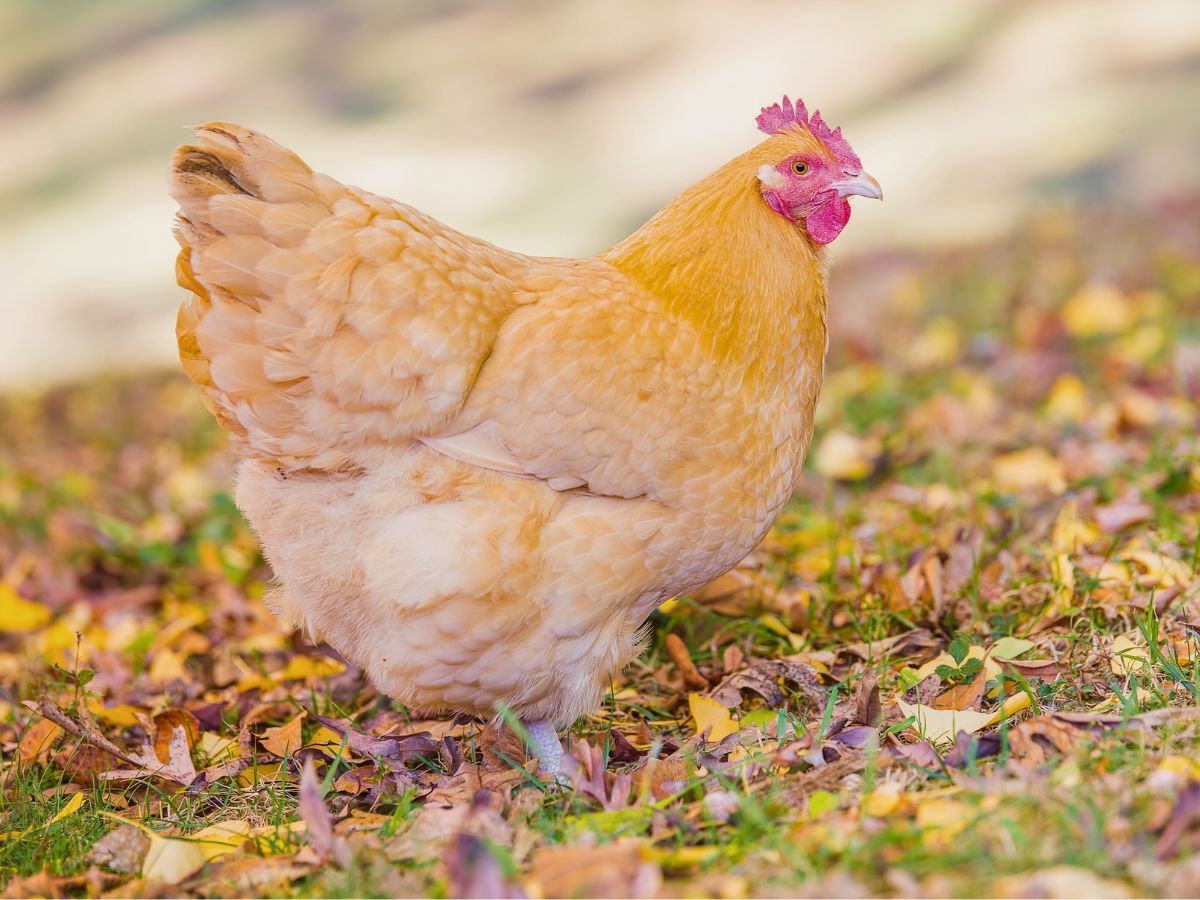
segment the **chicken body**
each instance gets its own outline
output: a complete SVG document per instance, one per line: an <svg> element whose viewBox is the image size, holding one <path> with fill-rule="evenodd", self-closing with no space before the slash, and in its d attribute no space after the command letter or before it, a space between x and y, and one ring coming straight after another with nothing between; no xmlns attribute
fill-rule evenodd
<svg viewBox="0 0 1200 900"><path fill-rule="evenodd" d="M379 689L412 708L493 714L502 703L526 720L567 724L595 707L614 674L636 653L643 621L661 601L702 585L732 567L758 543L792 492L809 442L825 353L825 259L820 247L763 202L754 172L796 148L822 153L820 143L801 129L772 137L680 196L633 236L595 259L574 260L525 257L457 233L416 210L316 175L294 155L247 128L212 123L175 154L171 193L180 202L178 280L194 294L180 310L177 330L183 364L241 455L236 501L256 530L281 585L273 603L279 615L360 665Z"/></svg>

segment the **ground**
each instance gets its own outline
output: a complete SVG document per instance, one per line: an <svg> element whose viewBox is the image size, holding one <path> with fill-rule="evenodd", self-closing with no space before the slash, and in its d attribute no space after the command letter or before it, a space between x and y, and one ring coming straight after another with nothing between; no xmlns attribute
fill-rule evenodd
<svg viewBox="0 0 1200 900"><path fill-rule="evenodd" d="M875 260L845 269L834 282L835 328L851 306L861 313L837 335L806 479L766 541L744 564L697 596L673 599L654 615L647 653L614 685L602 709L572 728L568 785L543 784L510 732L473 721L427 721L379 696L329 650L281 633L262 603L271 575L230 499L231 456L194 390L176 373L110 378L0 401L0 832L0 877L9 895L489 895L574 896L926 895L1105 896L1200 893L1200 654L1191 623L1200 622L1200 225L1200 205L1182 204L1140 218L1044 210L1009 241L972 251Z"/></svg>

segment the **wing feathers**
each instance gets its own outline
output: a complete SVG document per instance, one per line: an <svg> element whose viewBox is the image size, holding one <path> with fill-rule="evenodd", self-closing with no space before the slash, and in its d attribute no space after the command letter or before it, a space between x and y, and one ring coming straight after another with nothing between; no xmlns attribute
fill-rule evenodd
<svg viewBox="0 0 1200 900"><path fill-rule="evenodd" d="M517 303L517 276L530 261L453 231L414 209L346 186L316 173L292 153L251 130L224 122L198 128L194 141L177 149L169 188L181 207L176 232L182 248L176 278L194 296L179 309L177 332L181 360L188 375L206 390L206 402L247 454L281 465L337 468L355 464L357 456L378 443L435 435L450 427L502 325Z"/></svg>

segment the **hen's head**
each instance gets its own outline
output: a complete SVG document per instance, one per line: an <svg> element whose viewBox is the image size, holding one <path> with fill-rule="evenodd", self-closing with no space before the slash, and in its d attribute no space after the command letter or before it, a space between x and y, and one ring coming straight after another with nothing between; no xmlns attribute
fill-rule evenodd
<svg viewBox="0 0 1200 900"><path fill-rule="evenodd" d="M840 128L830 130L817 111L810 117L803 103L798 100L795 105L785 96L782 102L763 109L757 120L759 130L778 139L770 142L783 154L775 164L763 164L757 172L763 197L772 210L790 221L802 223L813 243L828 244L836 238L849 220L850 208L847 198L853 194L882 200L882 191L875 179L863 171L860 160L842 135Z"/></svg>

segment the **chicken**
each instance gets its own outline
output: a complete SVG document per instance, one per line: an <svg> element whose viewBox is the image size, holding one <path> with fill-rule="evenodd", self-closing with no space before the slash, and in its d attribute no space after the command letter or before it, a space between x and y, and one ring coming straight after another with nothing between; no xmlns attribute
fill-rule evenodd
<svg viewBox="0 0 1200 900"><path fill-rule="evenodd" d="M850 218L849 195L882 196L841 133L786 98L757 117L766 139L675 198L631 237L590 259L541 258L507 251L453 230L409 206L340 184L257 132L233 124L209 123L175 153L169 189L179 204L177 281L192 294L178 312L177 333L181 362L240 456L236 496L278 578L271 606L285 622L334 647L396 701L417 709L489 715L506 706L523 720L544 772L556 772L562 751L555 731L595 708L614 674L637 653L647 615L669 597L697 589L735 565L760 541L793 490L810 440L827 344L825 250Z"/></svg>

